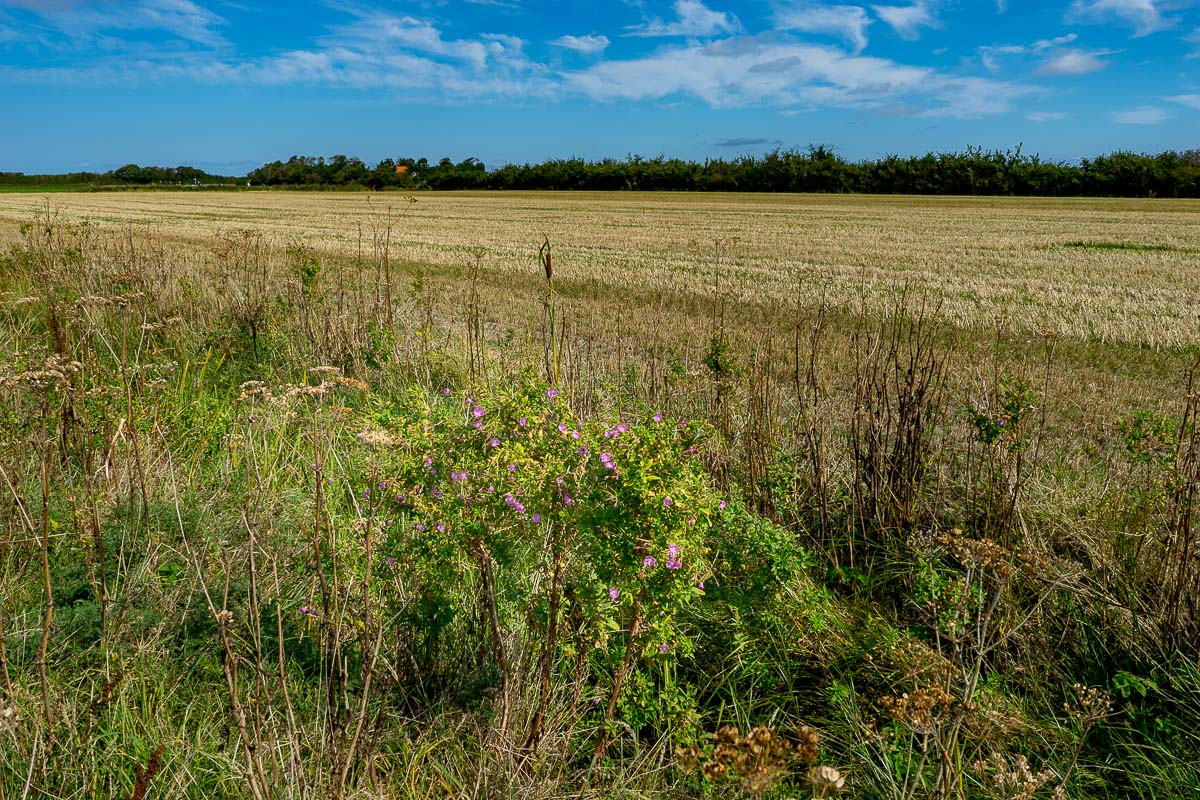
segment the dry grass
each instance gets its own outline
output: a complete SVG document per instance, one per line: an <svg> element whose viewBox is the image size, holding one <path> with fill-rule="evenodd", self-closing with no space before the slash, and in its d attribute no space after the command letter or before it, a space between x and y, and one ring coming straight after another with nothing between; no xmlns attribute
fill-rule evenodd
<svg viewBox="0 0 1200 800"><path fill-rule="evenodd" d="M543 233L555 244L556 278L562 291L604 296L653 291L677 298L712 291L717 240L724 241L723 288L729 298L769 309L783 299L827 297L836 304L862 296L875 306L899 283L926 290L941 302L941 315L954 324L1170 348L1200 341L1200 206L1193 201L919 198L856 196L555 193L425 193L397 227L397 255L412 262L460 267L479 251L491 275L527 271ZM154 193L54 195L52 205L67 219L145 226L168 238L194 243L237 229L252 228L345 255L368 251L371 238L362 221L388 207L401 208L400 196L326 193ZM0 235L9 235L45 199L29 194L0 196Z"/></svg>

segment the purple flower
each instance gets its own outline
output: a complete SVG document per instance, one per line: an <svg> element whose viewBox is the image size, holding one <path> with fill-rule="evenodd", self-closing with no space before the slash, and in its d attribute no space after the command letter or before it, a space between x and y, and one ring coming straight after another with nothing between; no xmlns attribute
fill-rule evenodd
<svg viewBox="0 0 1200 800"><path fill-rule="evenodd" d="M423 462L426 467L432 466L432 462L431 458L427 457L426 457Z"/></svg>
<svg viewBox="0 0 1200 800"><path fill-rule="evenodd" d="M563 499L564 505L568 506L572 506L573 502L572 498L568 495L564 494Z"/></svg>
<svg viewBox="0 0 1200 800"><path fill-rule="evenodd" d="M473 416L477 419L481 418L486 414L485 410L481 407L478 406L474 407L472 412Z"/></svg>
<svg viewBox="0 0 1200 800"><path fill-rule="evenodd" d="M531 521L536 524L540 524L541 520L540 514L534 513L531 517Z"/></svg>
<svg viewBox="0 0 1200 800"><path fill-rule="evenodd" d="M663 415L660 413L656 413L653 417L653 421L656 423L661 423L663 419Z"/></svg>
<svg viewBox="0 0 1200 800"><path fill-rule="evenodd" d="M550 388L547 392L547 396L549 399L553 399L557 397L559 393L556 389Z"/></svg>
<svg viewBox="0 0 1200 800"><path fill-rule="evenodd" d="M646 567L652 567L656 566L657 562L653 556L647 555L643 560L642 564Z"/></svg>
<svg viewBox="0 0 1200 800"><path fill-rule="evenodd" d="M396 560L394 557L386 556L383 560L388 566L394 568L396 565Z"/></svg>
<svg viewBox="0 0 1200 800"><path fill-rule="evenodd" d="M464 480L468 478L468 473L464 470L460 471L451 471L451 480L456 482Z"/></svg>
<svg viewBox="0 0 1200 800"><path fill-rule="evenodd" d="M446 531L446 527L444 524L440 523L436 526L436 530L443 533Z"/></svg>
<svg viewBox="0 0 1200 800"><path fill-rule="evenodd" d="M618 600L620 593L620 589L616 587L610 587L608 591L611 600L614 601Z"/></svg>
<svg viewBox="0 0 1200 800"><path fill-rule="evenodd" d="M586 457L590 452L588 447L585 445L581 446L577 452L580 457Z"/></svg>
<svg viewBox="0 0 1200 800"><path fill-rule="evenodd" d="M659 645L658 652L662 653L666 653L670 651L670 646L664 643Z"/></svg>
<svg viewBox="0 0 1200 800"><path fill-rule="evenodd" d="M514 462L507 465L507 470L511 473L515 473L517 470L517 466Z"/></svg>
<svg viewBox="0 0 1200 800"><path fill-rule="evenodd" d="M561 476L557 476L555 481L556 485L560 486L564 485L564 478Z"/></svg>
<svg viewBox="0 0 1200 800"><path fill-rule="evenodd" d="M491 438L488 443L491 447L498 447L500 444L500 440L497 438Z"/></svg>
<svg viewBox="0 0 1200 800"><path fill-rule="evenodd" d="M414 529L419 532L423 532L426 527L423 523L419 522L414 524Z"/></svg>
<svg viewBox="0 0 1200 800"><path fill-rule="evenodd" d="M316 610L306 605L300 607L299 612L302 614L312 616L317 616Z"/></svg>
<svg viewBox="0 0 1200 800"><path fill-rule="evenodd" d="M572 439L578 440L581 436L581 431L577 429L571 432Z"/></svg>
<svg viewBox="0 0 1200 800"><path fill-rule="evenodd" d="M442 391L443 395L447 396L451 394L451 390L449 387L445 387Z"/></svg>
<svg viewBox="0 0 1200 800"><path fill-rule="evenodd" d="M524 427L527 425L527 421L526 417L523 416L519 418L518 422L519 426Z"/></svg>
<svg viewBox="0 0 1200 800"><path fill-rule="evenodd" d="M680 553L680 549L678 545L674 544L668 544L668 553L671 558L678 558Z"/></svg>
<svg viewBox="0 0 1200 800"><path fill-rule="evenodd" d="M483 423L478 420L474 422L472 427L476 430L479 431L483 429Z"/></svg>
<svg viewBox="0 0 1200 800"><path fill-rule="evenodd" d="M721 500L718 505L719 510L723 510L726 508L727 504L725 500Z"/></svg>
<svg viewBox="0 0 1200 800"><path fill-rule="evenodd" d="M564 423L559 423L558 427L559 433L566 434L568 431L568 426Z"/></svg>
<svg viewBox="0 0 1200 800"><path fill-rule="evenodd" d="M663 499L663 506L668 507L672 506L673 502L670 496L668 496Z"/></svg>

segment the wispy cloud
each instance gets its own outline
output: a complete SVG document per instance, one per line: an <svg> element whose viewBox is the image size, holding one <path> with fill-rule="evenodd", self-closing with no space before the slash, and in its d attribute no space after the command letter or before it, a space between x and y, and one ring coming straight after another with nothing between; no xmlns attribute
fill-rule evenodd
<svg viewBox="0 0 1200 800"><path fill-rule="evenodd" d="M228 24L224 18L190 0L132 0L128 2L114 3L95 0L5 0L1 5L25 11L37 20L36 37L45 41L53 37L63 37L79 43L96 43L115 33L135 31L165 31L185 41L211 47L228 44L220 30Z"/></svg>
<svg viewBox="0 0 1200 800"><path fill-rule="evenodd" d="M586 35L582 36L568 35L563 35L549 42L550 45L570 50L586 55L597 55L603 52L610 44L608 37L603 35Z"/></svg>
<svg viewBox="0 0 1200 800"><path fill-rule="evenodd" d="M1121 124L1146 125L1160 124L1172 116L1164 109L1153 106L1141 106L1130 110L1113 112L1111 116L1114 122Z"/></svg>
<svg viewBox="0 0 1200 800"><path fill-rule="evenodd" d="M740 33L743 29L737 17L729 13L716 11L709 8L700 0L676 0L674 4L676 20L665 22L658 18L651 19L642 25L627 28L627 35L638 37L693 37L704 38L724 34Z"/></svg>
<svg viewBox="0 0 1200 800"><path fill-rule="evenodd" d="M908 6L884 6L876 5L871 7L880 18L892 27L901 38L912 40L918 39L922 28L936 28L942 25L937 18L931 0L918 0Z"/></svg>
<svg viewBox="0 0 1200 800"><path fill-rule="evenodd" d="M1064 112L1042 111L1034 111L1026 114L1026 119L1033 122L1045 122L1060 121L1068 118L1068 114Z"/></svg>
<svg viewBox="0 0 1200 800"><path fill-rule="evenodd" d="M721 148L741 148L761 146L765 145L776 146L781 146L783 141L776 139L770 139L754 137L736 137L721 140L714 142L714 146Z"/></svg>
<svg viewBox="0 0 1200 800"><path fill-rule="evenodd" d="M1183 37L1183 40L1193 45L1194 49L1192 53L1187 56L1188 59L1200 58L1200 27L1198 27L1187 35Z"/></svg>
<svg viewBox="0 0 1200 800"><path fill-rule="evenodd" d="M856 54L862 52L868 44L866 32L872 21L863 7L850 5L836 5L832 6L809 3L783 5L775 10L773 18L776 29L797 31L809 33L824 33L838 37L852 45Z"/></svg>
<svg viewBox="0 0 1200 800"><path fill-rule="evenodd" d="M1101 60L1100 56L1109 55L1111 51L1088 52L1080 50L1068 50L1044 62L1035 70L1035 74L1046 76L1075 76L1089 74L1103 70L1108 66L1108 62Z"/></svg>
<svg viewBox="0 0 1200 800"><path fill-rule="evenodd" d="M1200 94L1184 94L1180 95L1169 96L1163 99L1176 103L1198 110L1200 110Z"/></svg>
<svg viewBox="0 0 1200 800"><path fill-rule="evenodd" d="M1162 11L1178 7L1180 4L1174 0L1074 0L1066 16L1067 22L1107 23L1117 21L1133 26L1135 36L1144 36L1162 30L1174 27L1179 19L1164 16Z"/></svg>
<svg viewBox="0 0 1200 800"><path fill-rule="evenodd" d="M256 58L225 57L211 51L177 54L167 58L141 59L112 55L88 60L88 64L72 67L0 67L0 81L88 85L118 84L131 85L182 80L219 85L281 86L303 84L355 89L393 89L415 97L424 92L441 98L491 98L553 95L557 89L547 67L530 59L524 51L525 41L505 34L480 34L474 38L452 39L430 22L371 9L353 9L350 21L333 27L312 46Z"/></svg>
<svg viewBox="0 0 1200 800"><path fill-rule="evenodd" d="M1066 76L1090 74L1106 68L1109 63L1101 59L1118 51L1104 50L1090 51L1066 46L1078 40L1077 35L1072 33L1058 37L1038 40L1028 44L987 46L978 48L981 62L990 72L999 72L1002 60L1009 56L1034 56L1043 59L1033 73L1043 76Z"/></svg>

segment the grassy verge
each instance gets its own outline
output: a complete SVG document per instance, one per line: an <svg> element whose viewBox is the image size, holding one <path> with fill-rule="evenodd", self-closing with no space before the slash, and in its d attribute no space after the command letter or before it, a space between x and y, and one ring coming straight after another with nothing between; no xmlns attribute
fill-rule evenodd
<svg viewBox="0 0 1200 800"><path fill-rule="evenodd" d="M502 308L477 261L450 278L393 257L390 231L375 227L360 258L346 259L243 231L208 251L41 218L0 262L0 723L0 789L4 796L227 797L802 797L921 798L1186 797L1200 781L1199 556L1192 525L1200 488L1199 402L1184 349L1128 365L1135 348L1047 336L1031 340L979 327L967 347L921 292L898 293L882 304L780 303L770 314L716 288L670 334L645 319L639 336L620 330L606 307L583 306L545 246ZM1081 409L1056 370L1098 358L1152 373L1171 393Z"/></svg>

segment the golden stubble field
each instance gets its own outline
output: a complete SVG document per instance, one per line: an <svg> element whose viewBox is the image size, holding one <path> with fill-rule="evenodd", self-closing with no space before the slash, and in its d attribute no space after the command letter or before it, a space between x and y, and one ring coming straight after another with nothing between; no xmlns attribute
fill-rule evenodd
<svg viewBox="0 0 1200 800"><path fill-rule="evenodd" d="M878 196L577 193L421 193L411 206L397 194L263 192L229 193L160 192L33 195L0 193L0 237L15 237L18 225L46 206L66 220L89 220L104 228L124 228L188 246L203 245L235 230L258 229L281 245L297 240L327 252L349 256L370 251L373 226L394 215L392 258L456 270L479 258L489 284L500 290L535 272L532 259L544 235L554 244L555 278L563 293L682 311L718 291L746 313L772 313L784 304L814 302L885 304L900 286L921 290L940 306L938 313L955 326L1056 335L1073 339L1171 348L1200 342L1200 202L1155 200L882 197Z"/></svg>

